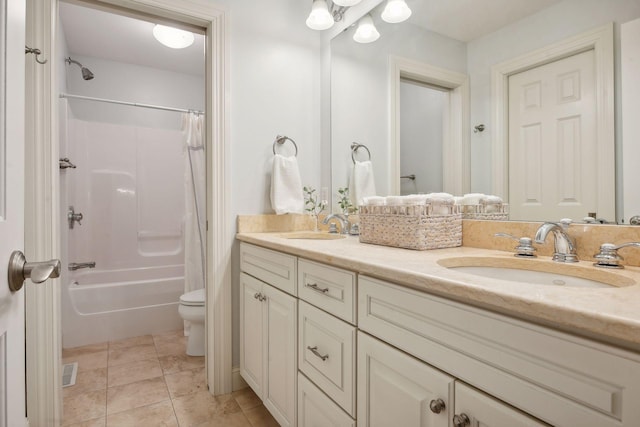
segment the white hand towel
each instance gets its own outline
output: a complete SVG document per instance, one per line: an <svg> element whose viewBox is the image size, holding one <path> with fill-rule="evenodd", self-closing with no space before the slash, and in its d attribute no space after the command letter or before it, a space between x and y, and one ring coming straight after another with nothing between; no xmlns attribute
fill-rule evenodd
<svg viewBox="0 0 640 427"><path fill-rule="evenodd" d="M271 179L271 201L272 207L277 214L298 213L303 213L304 201L302 185L297 160L295 156L285 157L276 153L273 160L273 167Z"/></svg>
<svg viewBox="0 0 640 427"><path fill-rule="evenodd" d="M376 191L372 163L369 161L359 162L361 161L355 161L351 175L349 190L351 200L354 206L359 206L364 204L363 198L367 197L376 196Z"/></svg>

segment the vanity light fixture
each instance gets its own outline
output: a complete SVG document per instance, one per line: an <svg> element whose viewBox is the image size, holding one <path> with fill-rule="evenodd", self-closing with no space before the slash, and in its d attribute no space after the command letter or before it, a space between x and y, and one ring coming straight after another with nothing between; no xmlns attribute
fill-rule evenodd
<svg viewBox="0 0 640 427"><path fill-rule="evenodd" d="M402 22L406 20L411 16L412 12L404 0L388 0L386 5L381 15L382 19L386 22L391 23L398 23Z"/></svg>
<svg viewBox="0 0 640 427"><path fill-rule="evenodd" d="M153 35L161 44L174 49L182 49L191 46L194 42L195 38L193 33L175 28L158 24L153 27Z"/></svg>
<svg viewBox="0 0 640 427"><path fill-rule="evenodd" d="M334 23L334 19L329 11L326 0L314 0L313 3L311 12L306 21L306 25L310 28L316 30L323 30L328 29L332 27Z"/></svg>
<svg viewBox="0 0 640 427"><path fill-rule="evenodd" d="M361 43L370 43L376 41L380 36L380 35L375 26L373 20L369 13L361 18L358 24L358 27L353 37L354 41Z"/></svg>
<svg viewBox="0 0 640 427"><path fill-rule="evenodd" d="M333 3L338 6L347 7L355 6L356 5L362 1L360 0L333 0Z"/></svg>

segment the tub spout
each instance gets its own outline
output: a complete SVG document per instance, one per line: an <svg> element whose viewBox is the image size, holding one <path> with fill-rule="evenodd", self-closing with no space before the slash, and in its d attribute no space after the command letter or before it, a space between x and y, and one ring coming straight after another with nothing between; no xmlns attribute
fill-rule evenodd
<svg viewBox="0 0 640 427"><path fill-rule="evenodd" d="M67 268L71 271L73 271L84 268L95 268L96 264L96 262L92 261L93 262L73 263L69 263Z"/></svg>

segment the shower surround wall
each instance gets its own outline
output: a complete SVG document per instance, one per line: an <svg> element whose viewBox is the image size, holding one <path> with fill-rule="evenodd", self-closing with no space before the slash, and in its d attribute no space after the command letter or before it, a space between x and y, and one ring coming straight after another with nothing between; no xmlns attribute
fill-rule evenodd
<svg viewBox="0 0 640 427"><path fill-rule="evenodd" d="M184 188L184 164L181 132L177 130L157 129L71 119L67 123L69 155L78 167L68 173L68 203L83 214L82 224L68 230L68 262L96 262L96 269L70 271L68 289L64 302L70 305L63 310L63 339L65 347L180 328L182 323L178 313L178 300L184 289L184 250L183 246Z"/></svg>
<svg viewBox="0 0 640 427"><path fill-rule="evenodd" d="M62 99L60 103L61 155L70 158L77 168L64 170L61 182L67 207L71 205L83 215L82 225L75 224L71 230L65 220L62 229L67 231L67 257L63 264L96 261L96 268L67 271L62 299L63 309L63 344L65 348L181 328L183 323L178 313L178 300L184 289L184 251L185 179L184 140L180 127L182 114L117 105ZM137 66L78 56L79 60L97 75L91 82L82 80L75 69L67 69L68 93L186 108L203 109L203 80L197 76L180 76L176 73L150 69L142 70ZM184 87L177 88L175 81L185 83ZM122 79L123 74L131 76L129 80Z"/></svg>

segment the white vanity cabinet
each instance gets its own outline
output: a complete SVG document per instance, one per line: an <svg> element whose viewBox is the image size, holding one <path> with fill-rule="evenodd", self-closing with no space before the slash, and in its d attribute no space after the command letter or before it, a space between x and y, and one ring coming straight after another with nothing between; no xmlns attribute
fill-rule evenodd
<svg viewBox="0 0 640 427"><path fill-rule="evenodd" d="M295 291L295 257L277 253L272 257L269 250L243 244L241 248L240 303L240 373L281 426L297 426L297 398L297 298L259 279L275 277L282 279L289 276L293 277L293 288L287 286L287 280L276 280L277 285ZM247 269L251 271L256 277L246 274ZM244 262L247 257L251 264Z"/></svg>
<svg viewBox="0 0 640 427"><path fill-rule="evenodd" d="M632 352L361 274L242 243L241 248L241 373L281 425L307 427L333 426L337 427L370 426L412 426L459 427L485 425L495 427L572 426L591 427L637 427L640 420L640 354Z"/></svg>

